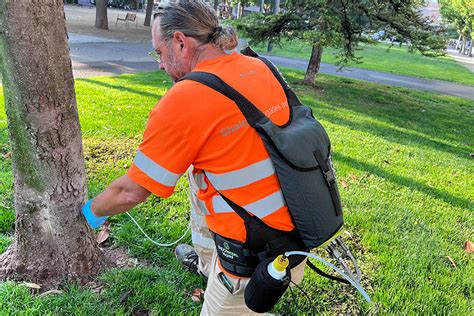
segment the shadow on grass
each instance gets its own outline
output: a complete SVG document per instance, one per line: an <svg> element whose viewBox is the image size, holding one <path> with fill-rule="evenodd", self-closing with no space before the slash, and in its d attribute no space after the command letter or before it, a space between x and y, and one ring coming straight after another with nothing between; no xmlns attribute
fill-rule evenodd
<svg viewBox="0 0 474 316"><path fill-rule="evenodd" d="M428 146L434 149L449 153L465 159L469 157L470 150L468 147L460 146L457 147L440 141L431 139L427 136L417 135L416 132L408 131L403 131L379 123L373 122L368 123L364 122L357 122L357 121L344 118L340 115L333 115L326 111L319 111L317 116L336 125L347 127L354 130L365 132L367 132L375 136L383 138L388 141L399 144L416 146L421 145ZM324 105L318 105L321 107L330 108Z"/></svg>
<svg viewBox="0 0 474 316"><path fill-rule="evenodd" d="M124 91L142 96L152 97L158 100L159 99L164 95L162 94L152 93L128 87L117 85L112 84L93 79L88 78L84 78L79 80L111 89L114 89L120 91ZM126 81L128 82L136 84L137 83L135 80L131 79L132 80Z"/></svg>
<svg viewBox="0 0 474 316"><path fill-rule="evenodd" d="M454 196L446 192L415 181L411 179L388 172L377 166L359 161L359 160L354 159L337 152L334 152L334 158L339 161L361 171L364 171L386 179L400 186L404 186L413 190L415 190L430 196L436 199L441 200L456 207L463 208L471 208L472 206L470 200Z"/></svg>
<svg viewBox="0 0 474 316"><path fill-rule="evenodd" d="M377 120L425 135L427 137L417 136L421 140L426 141L447 151L460 153L458 148L431 139L440 139L455 143L465 140L467 142L474 137L471 125L473 114L469 112L474 106L472 101L417 91L412 91L367 83L367 82L329 76L321 76L319 83L325 90L324 94L317 97L318 101L334 106L334 111L340 108L358 113ZM303 93L309 93L310 88L301 84L302 74L292 71L285 74L293 86L301 89ZM359 127L372 132L380 132L380 129L365 125ZM311 102L304 102L316 109L321 105Z"/></svg>

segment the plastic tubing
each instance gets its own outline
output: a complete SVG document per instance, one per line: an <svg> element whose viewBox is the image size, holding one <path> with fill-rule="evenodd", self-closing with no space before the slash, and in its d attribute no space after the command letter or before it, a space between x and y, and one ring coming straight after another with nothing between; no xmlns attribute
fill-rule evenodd
<svg viewBox="0 0 474 316"><path fill-rule="evenodd" d="M172 246L176 244L180 241L186 236L190 229L191 225L189 225L187 229L183 235L177 240L173 242L169 243L159 243L155 241L149 237L138 223L132 216L132 215L127 212L126 214L129 216L132 221L139 229L146 238L150 241L157 246L162 247L168 247Z"/></svg>
<svg viewBox="0 0 474 316"><path fill-rule="evenodd" d="M357 283L348 276L341 270L329 262L313 254L307 252L299 251L291 251L285 253L285 256L290 257L288 256L295 255L302 255L311 257L330 267L341 275L355 287L370 304L371 300L367 293L365 291L361 286L361 285Z"/></svg>

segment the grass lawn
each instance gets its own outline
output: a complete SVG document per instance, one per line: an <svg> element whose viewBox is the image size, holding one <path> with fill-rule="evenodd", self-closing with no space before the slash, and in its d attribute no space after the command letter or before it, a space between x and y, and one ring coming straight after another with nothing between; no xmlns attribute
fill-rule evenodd
<svg viewBox="0 0 474 316"><path fill-rule="evenodd" d="M474 73L464 67L449 56L439 57L426 57L417 52L413 53L408 52L407 46L400 47L396 45L387 51L389 45L384 43L380 43L377 45L362 45L360 51L356 54L363 57L363 63L355 64L351 64L350 67L366 69L404 75L449 81L469 85L474 85ZM290 42L282 42L282 46L274 45L273 54L276 55L309 60L311 53L311 47L298 40ZM336 64L338 52L334 49L328 48L323 51L322 62ZM266 50L266 45L259 45L256 50L265 54Z"/></svg>
<svg viewBox="0 0 474 316"><path fill-rule="evenodd" d="M346 229L345 239L358 259L363 275L362 283L375 303L369 305L350 287L321 278L308 270L302 285L309 297L288 292L272 312L284 314L378 313L383 314L443 314L466 315L472 312L474 262L471 255L463 250L463 243L474 237L472 159L474 132L472 126L474 102L448 96L384 86L336 77L321 76L316 90L299 84L304 72L284 69L284 74L305 103L312 107L314 115L323 123L332 138L335 162L345 211ZM147 311L157 314L198 314L202 303L191 301L192 289L206 287L202 280L186 272L175 262L171 248L158 248L144 238L125 214L112 217L112 245L125 247L134 258L147 261L150 265L106 272L99 279L104 286L100 292L73 284L64 285L62 294L39 297L23 286L8 282L0 284L0 311L12 314L132 314ZM75 82L83 134L90 197L95 195L129 167L151 108L172 84L162 73L142 73L134 75L80 79ZM171 198L160 201L154 197L131 212L153 238L162 241L175 240L187 229L189 215L185 179L181 179L175 194ZM0 252L4 251L11 241L13 218L11 160L3 155L8 152L6 118L0 98ZM128 298L121 301L121 296L130 291Z"/></svg>

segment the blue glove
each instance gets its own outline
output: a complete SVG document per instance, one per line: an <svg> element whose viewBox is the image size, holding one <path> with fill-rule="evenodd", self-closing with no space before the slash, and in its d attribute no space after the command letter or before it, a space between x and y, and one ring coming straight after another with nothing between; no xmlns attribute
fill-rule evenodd
<svg viewBox="0 0 474 316"><path fill-rule="evenodd" d="M91 199L84 205L82 209L82 213L86 219L89 225L94 229L98 228L99 227L106 221L107 217L107 216L98 217L93 214L91 210L91 204L93 199Z"/></svg>

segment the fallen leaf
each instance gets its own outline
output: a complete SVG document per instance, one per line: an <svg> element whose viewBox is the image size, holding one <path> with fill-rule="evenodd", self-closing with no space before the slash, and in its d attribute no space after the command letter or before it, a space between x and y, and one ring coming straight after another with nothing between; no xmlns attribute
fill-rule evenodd
<svg viewBox="0 0 474 316"><path fill-rule="evenodd" d="M10 152L8 152L4 154L3 157L6 158L11 158L12 153Z"/></svg>
<svg viewBox="0 0 474 316"><path fill-rule="evenodd" d="M387 164L389 164L391 163L387 160L385 160L383 161Z"/></svg>
<svg viewBox="0 0 474 316"><path fill-rule="evenodd" d="M130 295L132 294L133 290L134 289L131 289L129 290L122 295L120 299L120 304L124 305L127 301Z"/></svg>
<svg viewBox="0 0 474 316"><path fill-rule="evenodd" d="M351 239L353 239L353 237L349 231L345 230L344 233Z"/></svg>
<svg viewBox="0 0 474 316"><path fill-rule="evenodd" d="M197 288L193 291L191 299L196 302L201 302L204 297L204 290L200 288Z"/></svg>
<svg viewBox="0 0 474 316"><path fill-rule="evenodd" d="M464 247L465 251L469 252L470 253L474 252L474 244L469 240L465 242Z"/></svg>
<svg viewBox="0 0 474 316"><path fill-rule="evenodd" d="M457 172L453 172L451 175L454 177L457 177L459 174Z"/></svg>
<svg viewBox="0 0 474 316"><path fill-rule="evenodd" d="M91 290L95 293L100 293L102 290L104 286L99 286L94 288Z"/></svg>
<svg viewBox="0 0 474 316"><path fill-rule="evenodd" d="M341 181L341 186L345 189L346 189L350 186L349 185L343 178Z"/></svg>
<svg viewBox="0 0 474 316"><path fill-rule="evenodd" d="M454 268L458 267L456 265L456 264L453 259L449 256L447 256L447 257L451 263Z"/></svg>
<svg viewBox="0 0 474 316"><path fill-rule="evenodd" d="M397 153L401 152L400 151L400 148L396 148L395 151Z"/></svg>
<svg viewBox="0 0 474 316"><path fill-rule="evenodd" d="M24 282L21 284L29 288L36 289L40 289L41 287L42 286L35 283Z"/></svg>
<svg viewBox="0 0 474 316"><path fill-rule="evenodd" d="M57 290L51 290L47 291L39 295L38 296L38 297L42 297L53 294L63 294L63 291Z"/></svg>
<svg viewBox="0 0 474 316"><path fill-rule="evenodd" d="M136 267L140 264L139 263L138 259L134 258L129 258L127 261L127 266L130 267Z"/></svg>
<svg viewBox="0 0 474 316"><path fill-rule="evenodd" d="M358 177L357 176L353 174L349 174L349 176L353 181L354 179L354 181L358 179Z"/></svg>
<svg viewBox="0 0 474 316"><path fill-rule="evenodd" d="M110 222L106 221L102 227L101 230L97 236L97 242L99 245L105 242L108 238L110 234L110 230L109 225L110 227Z"/></svg>

